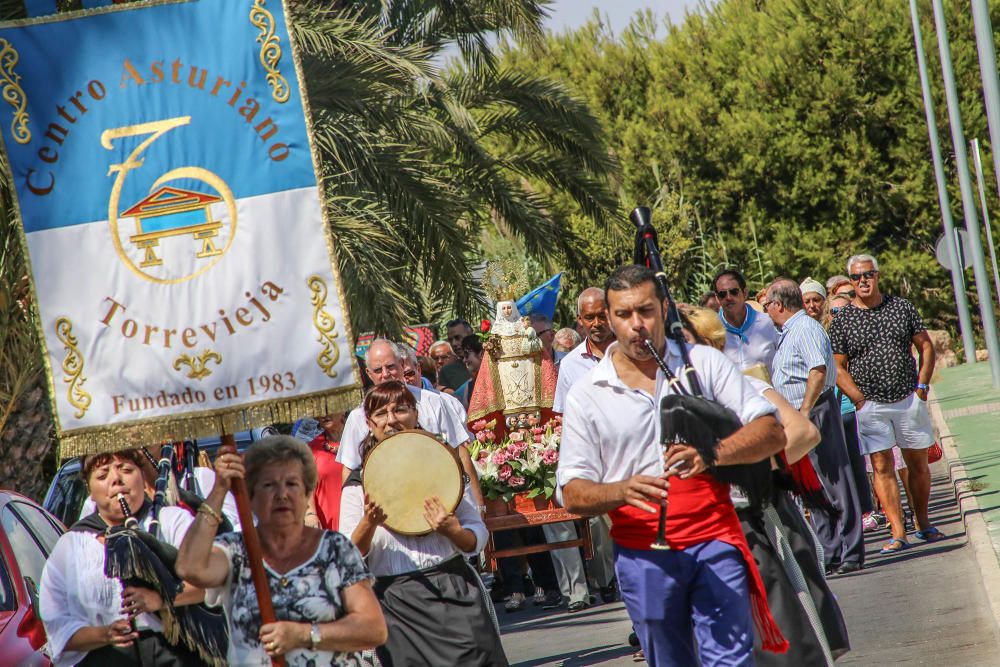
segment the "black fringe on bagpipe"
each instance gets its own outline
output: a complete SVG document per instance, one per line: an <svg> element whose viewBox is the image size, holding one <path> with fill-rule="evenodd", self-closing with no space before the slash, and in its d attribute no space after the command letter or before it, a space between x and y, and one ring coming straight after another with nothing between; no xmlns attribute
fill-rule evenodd
<svg viewBox="0 0 1000 667"><path fill-rule="evenodd" d="M717 480L737 487L746 497L752 507L761 508L770 502L772 492L770 459L751 464L717 466L717 449L721 440L736 432L743 426L736 414L721 404L696 396L668 394L661 400L660 413L663 442L682 442L694 447Z"/></svg>
<svg viewBox="0 0 1000 667"><path fill-rule="evenodd" d="M106 538L105 576L119 579L126 585L145 587L158 593L163 601L163 607L158 613L164 626L164 636L167 642L176 646L181 644L197 654L205 663L214 667L226 667L229 640L228 627L223 614L211 611L202 605L175 606L174 601L183 588L183 582L176 575L174 569L177 553L176 548L157 540L141 529L117 527L110 530Z"/></svg>

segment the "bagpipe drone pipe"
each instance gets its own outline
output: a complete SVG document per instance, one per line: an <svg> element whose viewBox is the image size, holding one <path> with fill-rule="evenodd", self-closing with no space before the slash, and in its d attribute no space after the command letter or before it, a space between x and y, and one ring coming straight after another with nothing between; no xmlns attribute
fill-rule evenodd
<svg viewBox="0 0 1000 667"><path fill-rule="evenodd" d="M158 539L159 533L159 513L164 506L172 472L173 447L168 444L162 447L160 460L155 464L158 472L148 532L142 529L138 520L132 514L123 495L118 497L125 519L124 526L109 528L105 542L105 576L121 579L123 585L143 587L155 591L163 600L163 607L158 613L163 624L163 633L167 642L176 646L182 645L199 656L205 663L214 667L225 667L229 640L227 623L222 610L209 608L203 604L175 606L175 598L183 589L184 583L176 574L177 548ZM144 455L152 459L148 452L143 448Z"/></svg>
<svg viewBox="0 0 1000 667"><path fill-rule="evenodd" d="M660 402L661 445L666 448L676 443L684 443L694 447L716 480L736 486L744 493L752 506L759 508L770 499L772 489L769 458L753 464L717 465L719 443L743 427L740 419L732 410L704 396L696 371L691 361L689 347L683 332L683 324L675 302L672 298L659 251L656 232L652 225L650 209L646 207L636 207L629 217L636 227L634 263L650 268L655 273L659 290L666 302L665 325L667 336L676 343L683 361L682 378L676 377L650 341L646 340L646 346L664 374L671 390ZM661 502L660 531L656 543L661 543L666 507Z"/></svg>

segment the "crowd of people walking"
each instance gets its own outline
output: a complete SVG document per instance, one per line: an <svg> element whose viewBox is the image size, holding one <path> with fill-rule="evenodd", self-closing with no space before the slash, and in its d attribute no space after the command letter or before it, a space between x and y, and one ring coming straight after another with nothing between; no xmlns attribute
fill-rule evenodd
<svg viewBox="0 0 1000 667"><path fill-rule="evenodd" d="M193 606L221 608L229 639L223 664L263 664L280 655L291 665L507 665L492 602L513 614L531 604L576 613L598 603L624 599L639 657L654 665L828 665L851 648L844 621L825 579L865 568L864 532L888 524L891 534L880 553L897 554L917 540L932 542L945 537L930 523L928 452L935 440L925 401L936 358L917 309L903 298L881 291L878 260L861 253L846 260L846 273L826 280L777 278L752 295L745 277L735 269L720 272L699 305L680 304L679 313L687 343L667 339L665 300L651 270L633 265L616 269L603 287L589 286L577 295L574 325L556 330L548 316L531 316L529 326L558 371L551 410L563 417L557 496L569 511L589 518L594 557L586 562L575 546L502 559L488 591L475 564L486 543L485 502L468 446L474 438L467 413L487 352L468 321L455 318L423 359L412 349L384 338L371 342L364 359L365 399L352 411L297 422L291 434L256 442L243 456L227 452L199 474L206 496L197 508L170 507L157 518L161 540L174 548L176 587L167 593L119 584L107 567L104 543L133 516L148 529L153 468L139 450L87 457L82 466L91 502L57 546L42 576L40 610L56 665L222 664L180 639L159 612ZM385 526L386 514L360 487L368 451L394 433L419 426L455 449L468 483L454 512L430 497L422 510L432 532L415 537ZM660 399L691 387L687 355L704 395L741 425L707 449L682 441L661 447ZM278 622L263 624L230 491L235 479L246 481ZM574 522L493 533L494 548L568 542L578 537ZM667 550L652 548L665 498ZM745 468L745 484L724 484L719 472Z"/></svg>

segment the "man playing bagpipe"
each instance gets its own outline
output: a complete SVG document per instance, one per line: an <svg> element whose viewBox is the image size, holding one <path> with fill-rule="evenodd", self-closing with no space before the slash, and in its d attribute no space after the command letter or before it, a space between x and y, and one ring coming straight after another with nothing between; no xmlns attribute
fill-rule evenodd
<svg viewBox="0 0 1000 667"><path fill-rule="evenodd" d="M751 665L755 625L765 651L783 652L788 646L770 613L764 589L730 499L729 486L715 477L720 468L757 463L782 450L786 439L772 407L723 354L704 345L682 349L665 338L665 296L652 270L635 265L618 268L605 285L611 327L617 338L598 365L572 387L566 400L558 479L565 506L570 512L589 516L607 513L611 516L617 575L623 597L649 665ZM700 394L718 410L731 410L743 425L726 437L705 442L676 443L661 451L661 398L678 393ZM660 500L668 499L665 527L667 549L656 547ZM685 356L689 357L701 391L693 391L691 376L684 375ZM660 356L671 373L668 379L657 361Z"/></svg>

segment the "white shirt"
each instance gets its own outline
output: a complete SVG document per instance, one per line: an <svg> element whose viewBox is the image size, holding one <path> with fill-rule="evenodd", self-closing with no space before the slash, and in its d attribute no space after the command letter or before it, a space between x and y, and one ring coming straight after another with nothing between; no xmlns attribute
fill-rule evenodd
<svg viewBox="0 0 1000 667"><path fill-rule="evenodd" d="M660 433L659 402L669 391L662 372L658 370L655 397L644 391L629 388L621 381L611 360L614 343L598 365L571 388L566 401L557 477L560 489L573 479L584 479L600 483L621 481L637 474L662 475L663 467ZM690 355L705 398L712 399L734 411L744 424L759 417L776 413L776 408L759 394L743 374L720 352L708 346L697 345L690 348ZM681 377L683 363L675 343L669 342L666 363L676 376Z"/></svg>
<svg viewBox="0 0 1000 667"><path fill-rule="evenodd" d="M451 410L447 407L442 395L406 384L408 390L415 396L417 404L419 427L432 433L442 434L447 442L456 448L470 439L464 422ZM369 433L363 406L359 406L349 413L341 438L337 459L344 466L352 470L360 468L362 464L361 445Z"/></svg>
<svg viewBox="0 0 1000 667"><path fill-rule="evenodd" d="M589 339L585 339L582 343L575 347L560 360L557 383L552 408L555 413L564 413L565 400L570 388L600 362L601 358L593 354L590 346Z"/></svg>
<svg viewBox="0 0 1000 667"><path fill-rule="evenodd" d="M365 561L374 576L396 575L433 566L459 552L451 540L435 532L420 536L400 535L381 526L377 526ZM466 485L463 498L454 512L462 527L473 532L477 538L475 551L464 554L471 557L484 550L488 537L488 531L477 509L470 487ZM364 516L364 494L362 486L354 484L343 489L341 498L340 531L350 537Z"/></svg>
<svg viewBox="0 0 1000 667"><path fill-rule="evenodd" d="M725 355L742 371L762 362L770 374L773 360L776 351L779 333L772 321L765 313L757 312L755 320L745 335L748 340L747 344L736 334L726 331L726 342L724 350Z"/></svg>
<svg viewBox="0 0 1000 667"><path fill-rule="evenodd" d="M88 652L64 651L67 643L79 629L89 626L103 626L125 617L122 611L122 586L121 581L104 576L105 548L94 533L68 532L60 537L43 569L39 597L39 612L45 628L53 661L57 667L68 667L82 661ZM178 548L194 518L187 511L176 507L164 507L160 513L160 539ZM162 625L157 614L144 613L135 618L138 629L162 630ZM148 530L149 517L141 525Z"/></svg>
<svg viewBox="0 0 1000 667"><path fill-rule="evenodd" d="M195 467L194 474L196 485L196 494L203 498L209 494L214 486L216 476L213 469L202 467ZM235 499L232 493L227 493L222 508L222 512L229 520L235 531L241 530ZM82 505L79 517L81 519L92 514L96 511L96 503L89 495Z"/></svg>
<svg viewBox="0 0 1000 667"><path fill-rule="evenodd" d="M465 439L463 442L470 440L474 437L469 430L467 426L467 412L465 407L459 399L453 395L435 390L433 393L437 394L441 399L445 407L450 413L453 420L460 435L464 432Z"/></svg>

